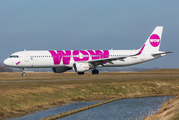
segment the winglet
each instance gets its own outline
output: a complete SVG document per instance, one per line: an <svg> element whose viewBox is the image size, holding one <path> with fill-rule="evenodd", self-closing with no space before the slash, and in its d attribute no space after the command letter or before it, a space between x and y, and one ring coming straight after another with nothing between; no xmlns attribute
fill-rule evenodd
<svg viewBox="0 0 179 120"><path fill-rule="evenodd" d="M142 54L143 50L144 50L145 44L143 46L137 54L131 55L129 56L134 56Z"/></svg>
<svg viewBox="0 0 179 120"><path fill-rule="evenodd" d="M145 46L145 43L142 48L140 50L136 55L140 55L142 52Z"/></svg>

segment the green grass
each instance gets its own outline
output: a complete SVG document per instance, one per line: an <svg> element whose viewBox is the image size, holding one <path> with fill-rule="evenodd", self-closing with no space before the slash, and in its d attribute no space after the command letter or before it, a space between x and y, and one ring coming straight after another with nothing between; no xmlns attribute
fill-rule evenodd
<svg viewBox="0 0 179 120"><path fill-rule="evenodd" d="M179 120L179 114L175 115L177 116L173 116L175 117L170 120Z"/></svg>
<svg viewBox="0 0 179 120"><path fill-rule="evenodd" d="M15 79L22 80L29 80L37 78L42 80L47 79L68 79L77 78L81 79L86 78L95 78L88 80L75 80L53 81L43 81L23 82L0 82L0 117L7 116L12 116L17 114L17 111L21 111L20 114L24 114L49 105L61 105L70 101L84 101L100 100L114 98L122 96L149 95L165 94L170 95L177 94L179 93L179 89L178 85L179 81L178 70L176 71L164 70L164 72L159 70L160 71L154 71L127 73L102 73L96 76L91 75L91 73L88 73L83 76L80 76L73 73L69 73L57 74L47 73L43 74L43 73L38 74L34 73L30 73L25 77L19 76L19 73L12 73L0 74L0 81L2 80L4 81L7 74L7 81L9 80L13 81Z"/></svg>

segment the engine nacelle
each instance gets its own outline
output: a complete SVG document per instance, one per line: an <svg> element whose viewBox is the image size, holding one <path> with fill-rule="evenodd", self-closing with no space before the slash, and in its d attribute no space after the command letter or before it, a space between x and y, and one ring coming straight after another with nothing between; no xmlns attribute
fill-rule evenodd
<svg viewBox="0 0 179 120"><path fill-rule="evenodd" d="M90 66L89 67L89 63L74 63L73 68L75 71L76 72L83 72L89 70Z"/></svg>
<svg viewBox="0 0 179 120"><path fill-rule="evenodd" d="M52 68L53 72L55 73L59 73L66 72L66 71L71 69L73 68L64 67L61 67L57 68Z"/></svg>

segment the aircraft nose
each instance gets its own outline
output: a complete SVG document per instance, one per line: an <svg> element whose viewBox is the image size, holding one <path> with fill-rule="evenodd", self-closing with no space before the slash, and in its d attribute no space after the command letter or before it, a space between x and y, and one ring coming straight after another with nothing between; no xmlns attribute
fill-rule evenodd
<svg viewBox="0 0 179 120"><path fill-rule="evenodd" d="M3 63L5 64L3 65L9 66L10 65L10 61L7 57L7 59L5 59Z"/></svg>

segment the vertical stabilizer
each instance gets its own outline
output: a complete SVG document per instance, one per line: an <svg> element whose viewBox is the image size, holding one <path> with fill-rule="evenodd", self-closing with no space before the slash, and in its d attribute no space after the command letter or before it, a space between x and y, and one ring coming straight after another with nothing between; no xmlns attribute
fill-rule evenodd
<svg viewBox="0 0 179 120"><path fill-rule="evenodd" d="M144 45L145 45L145 47L143 51L145 52L148 51L155 51L153 52L159 51L160 46L161 42L161 39L163 30L163 26L157 26L147 40Z"/></svg>

